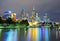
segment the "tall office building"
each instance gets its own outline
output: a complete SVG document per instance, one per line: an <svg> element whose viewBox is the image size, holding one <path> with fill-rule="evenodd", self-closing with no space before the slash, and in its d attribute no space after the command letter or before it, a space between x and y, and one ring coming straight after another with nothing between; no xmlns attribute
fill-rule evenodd
<svg viewBox="0 0 60 41"><path fill-rule="evenodd" d="M39 22L41 22L41 18L40 20L39 15L40 14L36 13L36 17L35 20Z"/></svg>
<svg viewBox="0 0 60 41"><path fill-rule="evenodd" d="M34 21L35 21L36 16L36 12L35 8L33 8L32 13L31 20Z"/></svg>
<svg viewBox="0 0 60 41"><path fill-rule="evenodd" d="M25 10L26 9L22 8L20 18L21 16L21 20L22 19L26 17Z"/></svg>
<svg viewBox="0 0 60 41"><path fill-rule="evenodd" d="M31 20L29 14L30 13L26 13L26 17L29 23Z"/></svg>
<svg viewBox="0 0 60 41"><path fill-rule="evenodd" d="M35 17L36 17L36 11L34 7L32 11L32 16Z"/></svg>
<svg viewBox="0 0 60 41"><path fill-rule="evenodd" d="M44 20L46 22L50 22L50 20L47 13L45 13Z"/></svg>

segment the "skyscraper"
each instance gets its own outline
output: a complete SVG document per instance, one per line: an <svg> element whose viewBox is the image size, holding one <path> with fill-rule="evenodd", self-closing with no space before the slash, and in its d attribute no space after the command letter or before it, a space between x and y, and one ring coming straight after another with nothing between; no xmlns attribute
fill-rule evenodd
<svg viewBox="0 0 60 41"><path fill-rule="evenodd" d="M50 22L50 20L47 14L48 13L45 13L44 20L46 22Z"/></svg>
<svg viewBox="0 0 60 41"><path fill-rule="evenodd" d="M33 6L32 15L32 16L36 17L36 11L34 7Z"/></svg>
<svg viewBox="0 0 60 41"><path fill-rule="evenodd" d="M41 18L40 20L39 15L40 14L36 13L36 17L35 20L39 22L41 22Z"/></svg>
<svg viewBox="0 0 60 41"><path fill-rule="evenodd" d="M21 19L26 17L25 10L25 8L22 8L21 13L20 17L21 15Z"/></svg>
<svg viewBox="0 0 60 41"><path fill-rule="evenodd" d="M34 21L35 21L36 16L36 12L35 8L33 8L32 13L31 20Z"/></svg>
<svg viewBox="0 0 60 41"><path fill-rule="evenodd" d="M26 17L29 23L31 21L30 17L28 13L26 13Z"/></svg>

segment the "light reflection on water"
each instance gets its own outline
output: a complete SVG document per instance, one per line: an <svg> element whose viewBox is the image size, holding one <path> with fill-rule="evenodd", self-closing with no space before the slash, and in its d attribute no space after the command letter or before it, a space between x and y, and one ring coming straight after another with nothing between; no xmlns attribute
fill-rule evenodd
<svg viewBox="0 0 60 41"><path fill-rule="evenodd" d="M31 39L31 41L49 41L49 32L48 32L48 28L30 28L30 30L31 31L30 34L29 34L29 31L28 34L29 34L29 36L31 36L32 39ZM32 31L33 30L33 31ZM30 41L30 40L29 41Z"/></svg>
<svg viewBox="0 0 60 41"><path fill-rule="evenodd" d="M4 41L17 41L17 30L13 31L11 28L10 31L4 33L3 40Z"/></svg>
<svg viewBox="0 0 60 41"><path fill-rule="evenodd" d="M20 41L21 37L25 37L25 40L24 40L24 38L22 38L24 41L50 41L52 33L51 32L53 32L53 34L56 33L56 39L59 39L60 36L60 31L57 31L55 32L55 30L53 30L51 31L50 28L46 27L46 28L41 27L41 28L29 28L26 33L24 34L23 32L25 32L25 30L22 30L20 29L20 31L16 29L16 30L12 30L11 28L9 31L6 32L4 32L4 34L3 34L4 36L3 36L3 41ZM18 40L18 37L20 37L20 39ZM21 35L22 32L22 36L18 36ZM21 33L18 35L19 32ZM55 36L52 36L52 37L55 37ZM51 41L53 41L52 39ZM56 41L55 39L54 41ZM25 34L26 34L26 35ZM50 34L51 34L51 35ZM25 35L25 36L24 35ZM0 38L1 38L1 37Z"/></svg>
<svg viewBox="0 0 60 41"><path fill-rule="evenodd" d="M45 41L49 41L49 37L48 28L45 28Z"/></svg>
<svg viewBox="0 0 60 41"><path fill-rule="evenodd" d="M30 36L30 29L28 29L27 40L28 41L30 41L31 37Z"/></svg>

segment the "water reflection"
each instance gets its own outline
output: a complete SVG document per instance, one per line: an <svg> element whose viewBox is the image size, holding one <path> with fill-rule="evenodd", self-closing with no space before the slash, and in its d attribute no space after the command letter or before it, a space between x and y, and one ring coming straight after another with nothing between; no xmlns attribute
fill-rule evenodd
<svg viewBox="0 0 60 41"><path fill-rule="evenodd" d="M49 41L49 33L48 30L49 32L48 28L45 28L45 41Z"/></svg>
<svg viewBox="0 0 60 41"><path fill-rule="evenodd" d="M14 30L14 32L11 28L9 31L5 32L4 32L3 36L4 34L3 38L3 41L17 41L17 30Z"/></svg>
<svg viewBox="0 0 60 41"><path fill-rule="evenodd" d="M48 33L49 29L47 28L30 28L30 32L28 32L28 35L32 37L28 37L32 39L29 39L29 41L49 41L49 31ZM30 34L29 35L29 33L30 33Z"/></svg>
<svg viewBox="0 0 60 41"><path fill-rule="evenodd" d="M2 38L2 40L0 41L59 41L60 39L60 31L58 30L59 31L53 30L49 29L51 28L45 27L47 28L42 27L40 28L29 28L26 32L26 29L22 28L18 30L18 29L13 30L13 29L6 30L8 29L4 30L2 28L1 32L3 30L2 34L0 33L1 34L0 39Z"/></svg>
<svg viewBox="0 0 60 41"><path fill-rule="evenodd" d="M27 41L30 41L31 37L30 36L30 29L28 29L27 37Z"/></svg>
<svg viewBox="0 0 60 41"><path fill-rule="evenodd" d="M41 28L37 28L37 36L36 41L42 41L42 29Z"/></svg>

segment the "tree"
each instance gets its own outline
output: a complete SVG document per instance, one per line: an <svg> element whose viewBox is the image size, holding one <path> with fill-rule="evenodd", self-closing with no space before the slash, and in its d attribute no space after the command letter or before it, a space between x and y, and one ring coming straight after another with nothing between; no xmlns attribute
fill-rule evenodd
<svg viewBox="0 0 60 41"><path fill-rule="evenodd" d="M6 20L7 25L8 24L12 24L12 20L13 19L9 18L7 19Z"/></svg>
<svg viewBox="0 0 60 41"><path fill-rule="evenodd" d="M0 24L2 24L2 18L0 16Z"/></svg>
<svg viewBox="0 0 60 41"><path fill-rule="evenodd" d="M24 25L28 26L29 25L28 20L22 20L20 23L20 25Z"/></svg>

